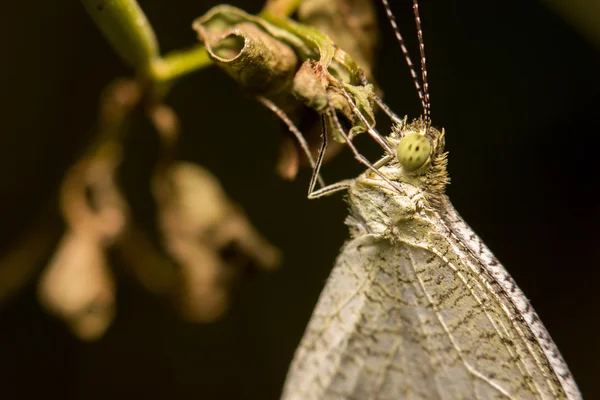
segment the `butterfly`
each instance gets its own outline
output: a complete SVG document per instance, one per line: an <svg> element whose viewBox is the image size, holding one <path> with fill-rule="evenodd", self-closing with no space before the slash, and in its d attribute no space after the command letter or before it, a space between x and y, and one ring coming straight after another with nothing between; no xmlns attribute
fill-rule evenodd
<svg viewBox="0 0 600 400"><path fill-rule="evenodd" d="M498 260L459 215L444 192L448 181L445 130L432 127L423 36L417 0L412 0L420 48L421 78L417 75L387 0L381 0L405 56L423 106L423 116L412 121L399 118L378 99L379 104L395 123L391 133L385 137L369 127L369 132L384 149L385 155L373 165L358 151L335 116L330 115L357 159L368 169L356 178L313 191L320 164L318 159L310 188L310 199L345 190L350 213L346 221L351 237L342 248L289 369L281 398L307 400L346 399L579 399L581 395L567 365L543 324L520 289ZM354 107L354 112L361 118L360 111Z"/></svg>

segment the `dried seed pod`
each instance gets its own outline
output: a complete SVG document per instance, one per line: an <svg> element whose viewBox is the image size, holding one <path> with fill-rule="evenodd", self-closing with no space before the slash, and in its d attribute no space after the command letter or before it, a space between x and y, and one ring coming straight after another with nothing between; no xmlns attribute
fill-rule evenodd
<svg viewBox="0 0 600 400"><path fill-rule="evenodd" d="M111 140L98 141L94 148L68 171L61 185L60 196L61 210L68 227L54 255L39 281L38 292L39 298L44 307L64 320L75 334L83 340L94 340L103 335L114 317L115 286L106 259L105 251L122 234L127 222L127 206L116 185L114 176L121 157L120 145ZM104 107L105 114L112 114L110 108Z"/></svg>
<svg viewBox="0 0 600 400"><path fill-rule="evenodd" d="M170 166L165 174L169 184L169 189L168 197L156 196L161 198L165 198L166 202L159 205L161 214L161 227L163 231L178 235L186 235L195 236L213 227L217 227L220 222L227 217L229 201L223 191L217 178L205 169L191 163L177 162Z"/></svg>
<svg viewBox="0 0 600 400"><path fill-rule="evenodd" d="M84 235L80 233L69 232L63 236L56 252L41 277L38 286L38 296L42 305L51 312L63 319L77 336L84 340L94 340L102 336L114 318L115 310L115 287L112 275L107 265L102 246L99 242L98 237Z"/></svg>
<svg viewBox="0 0 600 400"><path fill-rule="evenodd" d="M227 197L217 179L208 171L192 163L177 162L155 177L154 185L155 197L159 204L159 222L166 250L180 268L180 282L174 294L178 307L186 319L199 322L207 322L216 319L228 308L231 289L233 284L248 264L267 269L277 267L279 260L279 251L272 246L255 230L241 211Z"/></svg>

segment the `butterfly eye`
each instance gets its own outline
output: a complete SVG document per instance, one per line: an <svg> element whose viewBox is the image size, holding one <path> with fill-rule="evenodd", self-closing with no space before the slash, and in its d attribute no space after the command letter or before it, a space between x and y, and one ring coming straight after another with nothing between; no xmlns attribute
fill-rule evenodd
<svg viewBox="0 0 600 400"><path fill-rule="evenodd" d="M397 149L397 156L400 164L406 171L411 172L416 170L425 164L429 158L431 149L431 145L428 139L419 133L411 133L402 138L399 143Z"/></svg>

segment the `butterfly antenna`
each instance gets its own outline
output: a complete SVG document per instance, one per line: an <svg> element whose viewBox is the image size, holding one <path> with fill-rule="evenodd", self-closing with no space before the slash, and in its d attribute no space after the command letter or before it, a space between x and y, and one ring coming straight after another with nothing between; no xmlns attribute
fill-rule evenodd
<svg viewBox="0 0 600 400"><path fill-rule="evenodd" d="M397 40L399 43L406 62L408 66L420 100L421 100L422 105L425 115L427 115L428 106L426 100L424 93L418 78L417 73L402 36L399 29L394 15L389 4L388 0L381 0L388 18L393 30Z"/></svg>
<svg viewBox="0 0 600 400"><path fill-rule="evenodd" d="M430 116L431 112L431 108L429 92L428 77L426 65L425 49L424 46L423 33L419 11L419 6L417 0L413 0L413 8L417 30L420 54L420 60L422 76L423 90L424 100L425 118L425 122L429 125L431 120ZM385 2L388 0L382 0Z"/></svg>

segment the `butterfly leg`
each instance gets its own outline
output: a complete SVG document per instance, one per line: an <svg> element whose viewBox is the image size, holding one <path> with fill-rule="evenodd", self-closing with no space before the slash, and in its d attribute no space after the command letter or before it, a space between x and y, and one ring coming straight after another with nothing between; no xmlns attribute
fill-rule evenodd
<svg viewBox="0 0 600 400"><path fill-rule="evenodd" d="M325 186L325 183L319 174L319 170L306 141L303 135L283 110L280 108L270 100L262 96L257 97L258 101L273 112L287 125L289 130L292 132L306 156L314 172L311 181L314 187L313 180L318 181L321 186ZM318 158L322 158L322 154L320 153Z"/></svg>
<svg viewBox="0 0 600 400"><path fill-rule="evenodd" d="M308 196L309 199L314 199L327 196L340 191L347 190L351 186L354 181L353 179L346 179L324 187L319 189L315 191L310 192Z"/></svg>
<svg viewBox="0 0 600 400"><path fill-rule="evenodd" d="M357 160L375 173L391 186L395 190L400 193L402 192L398 188L390 179L380 172L378 168L369 161L365 156L360 153L342 126L334 109L329 97L328 95L329 108L327 112L329 116L333 121L337 130L342 136L350 148ZM342 91L347 97L354 110L365 125L369 127L367 122L351 100L349 95L344 91ZM376 164L382 165L381 160ZM382 160L386 159L385 156Z"/></svg>
<svg viewBox="0 0 600 400"><path fill-rule="evenodd" d="M386 139L374 129L373 129L369 123L362 114L345 88L344 89L343 83L339 82L338 86L354 112L359 118L366 128L369 135L384 149L387 154L392 155L395 153L394 150ZM334 110L333 106L328 95L329 109ZM336 125L340 123L338 121Z"/></svg>
<svg viewBox="0 0 600 400"><path fill-rule="evenodd" d="M313 173L309 187L308 194L308 199L314 199L327 196L346 189L350 186L353 180L344 180L321 188L315 191L314 188L317 175L321 167L323 158L326 151L328 139L327 136L327 131L325 121L325 114L321 114L322 137L323 137L322 145L320 149L316 164L316 167Z"/></svg>

